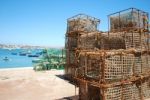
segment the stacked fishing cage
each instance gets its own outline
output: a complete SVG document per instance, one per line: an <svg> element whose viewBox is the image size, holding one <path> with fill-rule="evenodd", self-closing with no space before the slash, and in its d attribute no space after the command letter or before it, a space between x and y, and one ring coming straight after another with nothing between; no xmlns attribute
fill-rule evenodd
<svg viewBox="0 0 150 100"><path fill-rule="evenodd" d="M80 38L78 38L82 35L89 33L95 32L99 31L97 29L100 22L100 20L90 16L83 14L79 14L77 15L72 17L67 20L67 28L65 45L66 49L66 60L65 73L67 78L72 81L74 77L75 73L76 65L76 60L75 53L76 55L76 50L79 49L80 42Z"/></svg>
<svg viewBox="0 0 150 100"><path fill-rule="evenodd" d="M77 43L76 48L74 52L74 60L73 62L75 66L74 70L70 73L73 73L74 79L76 79L78 83L79 89L79 99L82 100L142 100L150 98L150 55L148 42L149 38L148 23L148 13L142 11L134 8L132 8L125 10L109 15L110 27L110 31L102 33L96 30L94 31L89 31L83 32L84 28L82 31L68 32L67 37L67 42L66 46L69 47L69 43L73 44L69 38L73 38L70 34L74 35L78 33L75 38ZM70 30L78 29L75 27ZM65 68L71 68L70 66ZM81 25L80 23L76 25ZM77 17L80 19L82 18ZM69 65L69 60L68 63Z"/></svg>
<svg viewBox="0 0 150 100"><path fill-rule="evenodd" d="M147 32L148 30L148 26L149 28L148 23L149 25L148 20L148 13L138 9L134 8L130 8L125 10L124 10L108 15L110 24L110 31L116 32L125 31L137 31L141 30Z"/></svg>
<svg viewBox="0 0 150 100"><path fill-rule="evenodd" d="M149 62L150 64L150 58L149 53L148 51L144 51L140 52L134 49L126 50L121 49L119 50L108 50L88 51L79 51L79 56L78 54L79 62L78 60L79 66L79 67L76 71L76 79L78 80L79 84L79 95L81 99L82 100L141 100L146 98L150 98L150 82L149 80L150 74L149 68L150 70Z"/></svg>

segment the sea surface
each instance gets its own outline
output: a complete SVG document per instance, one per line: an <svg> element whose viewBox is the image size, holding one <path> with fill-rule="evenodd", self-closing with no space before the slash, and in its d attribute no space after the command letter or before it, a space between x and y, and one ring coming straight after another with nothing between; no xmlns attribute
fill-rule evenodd
<svg viewBox="0 0 150 100"><path fill-rule="evenodd" d="M0 69L7 68L18 68L27 67L31 67L33 66L32 61L32 60L36 58L34 57L28 57L28 55L24 56L20 56L20 53L29 52L27 53L31 52L29 53L34 54L37 52L42 51L38 49L29 49L31 50L27 49L0 49ZM5 60L5 58L8 58L8 60ZM12 54L12 53L16 53L17 54Z"/></svg>

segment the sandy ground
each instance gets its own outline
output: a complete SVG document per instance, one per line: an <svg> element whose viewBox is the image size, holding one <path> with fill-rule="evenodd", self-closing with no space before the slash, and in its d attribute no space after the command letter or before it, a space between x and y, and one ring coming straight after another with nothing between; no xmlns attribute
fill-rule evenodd
<svg viewBox="0 0 150 100"><path fill-rule="evenodd" d="M75 95L75 89L74 85L70 84L69 82L62 79L57 76L58 75L63 75L63 70L57 70L38 72L33 71L35 70L29 69L15 69L11 70L10 69L6 70L0 70L0 100L54 100L58 99L63 100L67 100L65 99L61 99L65 97L70 97Z"/></svg>
<svg viewBox="0 0 150 100"><path fill-rule="evenodd" d="M57 76L58 75L62 76L64 72L62 71L64 70L55 70L39 72L36 72L30 68L25 68L23 69L11 69L0 70L0 100L73 100L71 99L65 99L63 98L70 97L68 98L73 97L75 96L75 89L74 85L70 84L69 82L62 79ZM76 92L77 95L79 93L77 92ZM77 99L72 99L75 100ZM146 99L149 100L150 100L150 99ZM76 90L78 91L78 89Z"/></svg>

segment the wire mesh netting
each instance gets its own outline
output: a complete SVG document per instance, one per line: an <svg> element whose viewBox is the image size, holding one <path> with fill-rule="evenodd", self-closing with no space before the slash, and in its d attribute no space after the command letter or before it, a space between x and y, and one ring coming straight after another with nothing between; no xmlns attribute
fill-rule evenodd
<svg viewBox="0 0 150 100"><path fill-rule="evenodd" d="M67 40L66 48L71 50L75 50L73 49L77 48L78 44L78 38L76 37L67 37L66 41Z"/></svg>
<svg viewBox="0 0 150 100"><path fill-rule="evenodd" d="M90 16L83 14L79 14L75 16L73 16L73 17L68 19L68 23L67 32L78 31L82 31L91 32L99 30L97 29L100 22L100 20Z"/></svg>
<svg viewBox="0 0 150 100"><path fill-rule="evenodd" d="M134 74L137 75L142 74L150 70L150 64L149 66L150 62L150 56L147 54L145 54L139 57L135 57L135 65L133 69L134 70Z"/></svg>
<svg viewBox="0 0 150 100"><path fill-rule="evenodd" d="M136 83L128 84L120 85L104 88L99 88L90 84L89 84L86 82L80 82L79 87L79 94L80 100L137 100L146 99L150 97L149 95L150 93L147 87L143 89L140 86L142 86L143 84L144 87L148 85L144 85L147 83L143 83L139 86L135 85L137 84ZM144 98L142 94L144 93Z"/></svg>
<svg viewBox="0 0 150 100"><path fill-rule="evenodd" d="M139 88L134 84L129 84L127 85L117 86L109 88L108 87L105 91L106 96L105 94L106 97L106 100L141 100Z"/></svg>
<svg viewBox="0 0 150 100"><path fill-rule="evenodd" d="M148 81L146 81L137 85L137 83L134 83L122 84L105 88L100 88L87 83L88 82L80 82L79 85L79 96L80 100L144 100L150 97L150 82Z"/></svg>
<svg viewBox="0 0 150 100"><path fill-rule="evenodd" d="M66 58L67 56L66 60L68 64L74 64L75 60L75 50L66 50Z"/></svg>
<svg viewBox="0 0 150 100"><path fill-rule="evenodd" d="M128 49L133 48L139 50L148 50L148 36L147 34L149 33L146 33L142 32L144 33L136 32L118 32L112 33L113 32L109 33L109 38L110 42L109 43L110 47L108 48L113 49ZM116 45L119 45L117 48ZM119 47L121 48L118 48Z"/></svg>
<svg viewBox="0 0 150 100"><path fill-rule="evenodd" d="M112 82L121 80L130 78L131 77L134 75L139 75L147 72L150 71L150 56L148 53L140 55L139 56L137 52L133 53L131 52L133 51L128 51L132 53L127 53L127 51L121 50L116 50L112 51L98 51L92 52L84 51L86 52L81 52L78 57L78 66L77 71L76 73L77 77L86 77L91 78L95 80L100 80L104 79L108 82Z"/></svg>
<svg viewBox="0 0 150 100"><path fill-rule="evenodd" d="M113 49L125 49L125 45L123 37L119 34L112 34L108 35L108 33L93 32L91 33L85 34L80 36L79 39L79 43L78 48L83 49L92 50L96 48L97 49L102 49L106 50Z"/></svg>
<svg viewBox="0 0 150 100"><path fill-rule="evenodd" d="M148 45L147 42L148 38L146 34L147 33L125 33L125 42L126 44L125 45L127 49L130 48L134 48L140 50L147 50L148 49Z"/></svg>
<svg viewBox="0 0 150 100"><path fill-rule="evenodd" d="M111 81L115 80L113 81L120 79L126 79L132 76L133 72L132 68L134 63L134 55L132 54L128 54L126 55L117 55L110 57L106 58L105 65L106 65L105 72L105 79L108 80L113 80Z"/></svg>
<svg viewBox="0 0 150 100"><path fill-rule="evenodd" d="M148 13L134 8L129 9L125 10L109 15L109 24L110 32L102 32L98 31L98 27L100 20L90 16L82 14L77 15L72 17L67 20L66 46L66 61L67 65L65 71L79 81L79 99L82 100L141 100L145 99L150 98L150 83L149 79L150 65L149 41L148 24Z"/></svg>
<svg viewBox="0 0 150 100"><path fill-rule="evenodd" d="M142 93L145 99L146 99L150 98L150 79L149 79L143 83L142 84L141 88L142 86Z"/></svg>
<svg viewBox="0 0 150 100"><path fill-rule="evenodd" d="M110 31L127 31L139 29L143 29L148 30L148 13L145 12L134 8L130 8L130 9L125 10L112 14L109 15L110 21Z"/></svg>
<svg viewBox="0 0 150 100"><path fill-rule="evenodd" d="M91 49L98 48L97 45L97 38L100 33L98 32L90 32L92 33L85 34L80 36L79 39L79 43L78 48L83 49Z"/></svg>
<svg viewBox="0 0 150 100"><path fill-rule="evenodd" d="M74 76L75 70L75 61L76 63L75 56L75 49L79 47L79 37L81 34L85 34L89 32L93 32L98 31L98 26L100 22L100 20L96 18L83 14L79 14L77 15L72 17L67 20L67 30L66 37L65 46L67 50L66 51L66 62L65 73L67 74L71 74L69 75Z"/></svg>
<svg viewBox="0 0 150 100"><path fill-rule="evenodd" d="M66 52L66 60L65 73L66 75L70 75L72 78L75 74L75 60L76 62L75 57L76 59L75 54L75 50L71 50L67 49Z"/></svg>
<svg viewBox="0 0 150 100"><path fill-rule="evenodd" d="M110 50L115 49L127 49L134 48L139 50L143 50L148 49L148 37L147 33L142 33L136 32L138 33L133 32L135 33L127 32L128 33L124 32L109 33L109 34L107 33L93 32L91 33L85 34L80 36L77 41L78 41L78 43L77 48L89 50L94 50L95 48L98 49Z"/></svg>

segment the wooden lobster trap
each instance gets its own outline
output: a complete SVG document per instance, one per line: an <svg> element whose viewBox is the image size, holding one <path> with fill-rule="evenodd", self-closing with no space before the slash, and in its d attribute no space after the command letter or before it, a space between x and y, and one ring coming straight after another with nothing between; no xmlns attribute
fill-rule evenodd
<svg viewBox="0 0 150 100"><path fill-rule="evenodd" d="M150 98L150 86L149 75L146 80L144 79L140 79L140 78L135 81L130 81L132 80L127 81L123 81L115 83L107 84L101 83L97 83L90 81L88 81L80 79L78 80L79 82L79 96L80 100L144 100L148 98Z"/></svg>
<svg viewBox="0 0 150 100"><path fill-rule="evenodd" d="M111 32L115 32L128 31L138 31L140 30L148 32L149 28L148 23L149 25L149 17L148 13L138 9L134 8L128 8L130 9L126 9L112 14L108 15L109 23L109 28Z"/></svg>
<svg viewBox="0 0 150 100"><path fill-rule="evenodd" d="M99 23L100 23L100 20L96 18L83 14L79 14L77 15L76 15L68 19L67 20L67 33L77 31L90 32L97 31Z"/></svg>
<svg viewBox="0 0 150 100"><path fill-rule="evenodd" d="M127 79L133 77L131 76L135 76L140 75L149 71L150 69L150 56L148 52L143 51L142 53L134 50L110 50L106 51L101 50L97 51L81 51L77 52L79 53L76 59L77 59L78 62L77 63L78 66L76 70L76 77L88 79L87 80L101 81L104 82L109 83L113 82Z"/></svg>

